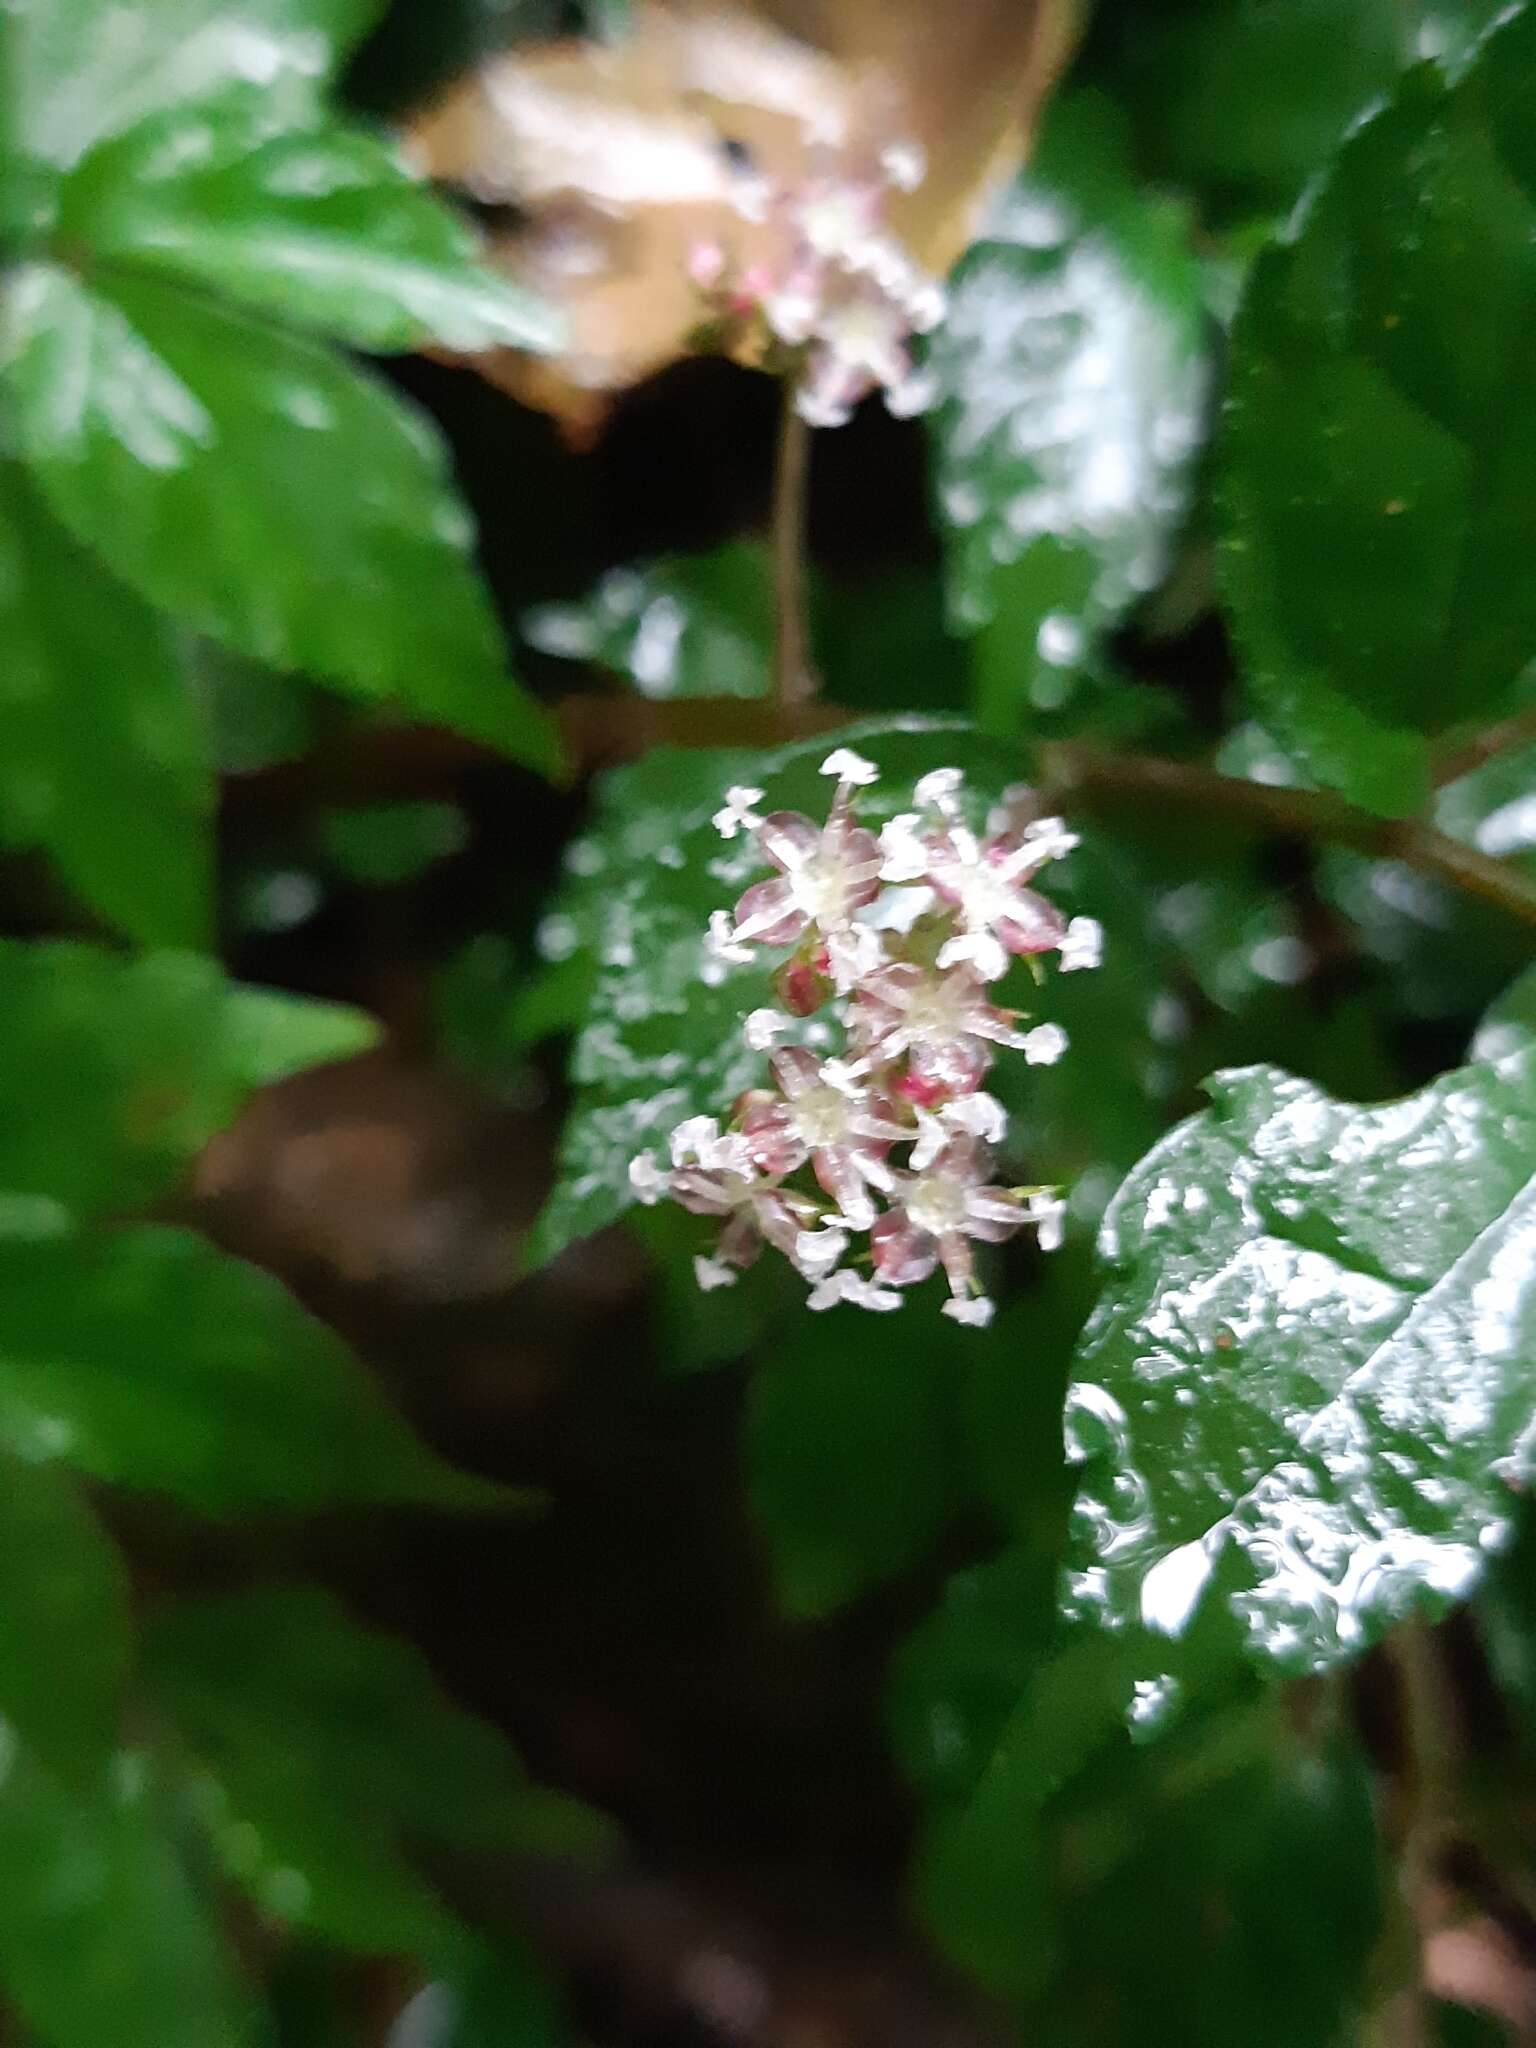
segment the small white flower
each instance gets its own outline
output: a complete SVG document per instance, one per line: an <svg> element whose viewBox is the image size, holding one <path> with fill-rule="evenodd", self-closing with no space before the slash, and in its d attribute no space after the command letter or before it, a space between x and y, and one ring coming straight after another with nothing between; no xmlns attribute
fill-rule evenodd
<svg viewBox="0 0 1536 2048"><path fill-rule="evenodd" d="M874 1282L846 1269L839 1269L828 1276L809 1294L807 1306L813 1311L822 1312L844 1302L876 1312L889 1312L901 1307L901 1295L894 1290L881 1288Z"/></svg>
<svg viewBox="0 0 1536 2048"><path fill-rule="evenodd" d="M654 1206L668 1190L668 1176L659 1168L651 1155L642 1153L631 1160L628 1169L628 1177L631 1188L639 1201L646 1206Z"/></svg>
<svg viewBox="0 0 1536 2048"><path fill-rule="evenodd" d="M867 1062L849 1063L835 1057L828 1057L820 1067L820 1079L837 1092L847 1097L857 1099L863 1097L867 1087Z"/></svg>
<svg viewBox="0 0 1536 2048"><path fill-rule="evenodd" d="M720 1142L718 1120L712 1116L700 1115L681 1121L672 1131L669 1138L669 1152L674 1169L696 1163L701 1166L711 1166L711 1155Z"/></svg>
<svg viewBox="0 0 1536 2048"><path fill-rule="evenodd" d="M938 377L927 367L912 370L903 380L889 387L886 393L886 407L893 417L900 419L916 418L933 409L941 396Z"/></svg>
<svg viewBox="0 0 1536 2048"><path fill-rule="evenodd" d="M941 1118L951 1132L960 1132L993 1144L1000 1143L1006 1134L1007 1116L1002 1104L994 1097L981 1090L947 1102L940 1111Z"/></svg>
<svg viewBox="0 0 1536 2048"><path fill-rule="evenodd" d="M1034 1065L1053 1065L1059 1061L1068 1048L1068 1035L1058 1024L1047 1023L1035 1027L1023 1035L1022 1049L1027 1063Z"/></svg>
<svg viewBox="0 0 1536 2048"><path fill-rule="evenodd" d="M956 1135L975 1137L987 1143L999 1143L1006 1133L1007 1115L1001 1103L985 1092L978 1091L943 1103L935 1113L915 1106L918 1133L909 1161L910 1170L917 1173L925 1172Z"/></svg>
<svg viewBox="0 0 1536 2048"><path fill-rule="evenodd" d="M1071 919L1060 947L1060 968L1063 973L1096 967L1101 963L1103 947L1103 932L1101 924L1095 919L1085 916L1079 916Z"/></svg>
<svg viewBox="0 0 1536 2048"><path fill-rule="evenodd" d="M1043 1193L1035 1193L1029 1197L1025 1212L1027 1220L1035 1225L1040 1249L1046 1252L1057 1250L1063 1241L1066 1204L1061 1198Z"/></svg>
<svg viewBox="0 0 1536 2048"><path fill-rule="evenodd" d="M814 1231L801 1231L795 1240L794 1263L798 1271L808 1279L819 1282L825 1280L846 1250L849 1241L846 1233L835 1228L824 1228Z"/></svg>
<svg viewBox="0 0 1536 2048"><path fill-rule="evenodd" d="M942 1151L949 1141L950 1134L940 1116L917 1105L916 1109L917 1135L909 1160L909 1169L916 1173L925 1172Z"/></svg>
<svg viewBox="0 0 1536 2048"><path fill-rule="evenodd" d="M754 958L753 949L737 940L729 913L722 909L711 914L705 945L706 955L714 962L720 964L749 964Z"/></svg>
<svg viewBox="0 0 1536 2048"><path fill-rule="evenodd" d="M707 1293L718 1289L735 1285L738 1277L734 1269L722 1260L697 1255L692 1262L697 1284L700 1290Z"/></svg>
<svg viewBox="0 0 1536 2048"><path fill-rule="evenodd" d="M1031 822L1023 828L1022 839L1032 850L1033 858L1040 860L1053 860L1064 857L1081 843L1079 835L1069 829L1060 817L1051 817Z"/></svg>
<svg viewBox="0 0 1536 2048"><path fill-rule="evenodd" d="M971 1327L984 1328L989 1326L993 1318L995 1305L988 1296L976 1296L968 1298L951 1298L943 1304L941 1313L960 1324Z"/></svg>
<svg viewBox="0 0 1536 2048"><path fill-rule="evenodd" d="M1009 964L1009 955L1001 942L988 929L957 933L947 940L937 956L937 964L940 969L969 964L983 981L996 981L1006 974Z"/></svg>
<svg viewBox="0 0 1536 2048"><path fill-rule="evenodd" d="M760 1052L768 1050L776 1038L789 1028L790 1019L770 1008L760 1008L748 1014L743 1027L743 1036L749 1049Z"/></svg>
<svg viewBox="0 0 1536 2048"><path fill-rule="evenodd" d="M679 1169L694 1165L708 1172L726 1172L750 1178L754 1171L750 1148L740 1133L728 1131L722 1134L714 1117L700 1115L684 1120L670 1134L669 1149L673 1167Z"/></svg>
<svg viewBox="0 0 1536 2048"><path fill-rule="evenodd" d="M822 763L820 772L824 775L837 777L840 781L865 787L878 780L879 771L876 765L849 748L840 748L833 751Z"/></svg>
<svg viewBox="0 0 1536 2048"><path fill-rule="evenodd" d="M763 798L764 791L759 788L732 786L726 790L724 807L713 815L712 823L723 839L733 840L740 831L756 827L762 821L752 807Z"/></svg>
<svg viewBox="0 0 1536 2048"><path fill-rule="evenodd" d="M883 881L895 884L913 883L927 877L929 854L918 833L919 820L917 813L903 813L891 819L880 831L879 842L884 859L880 874Z"/></svg>
<svg viewBox="0 0 1536 2048"><path fill-rule="evenodd" d="M914 790L914 800L923 808L934 808L947 815L953 815L957 808L957 799L963 784L963 774L958 768L946 767L928 772L917 781Z"/></svg>
<svg viewBox="0 0 1536 2048"><path fill-rule="evenodd" d="M852 407L807 383L802 383L795 394L795 408L798 415L813 427L830 429L846 425L852 417Z"/></svg>
<svg viewBox="0 0 1536 2048"><path fill-rule="evenodd" d="M826 936L828 963L833 984L838 993L845 994L881 965L884 955L877 932L867 925L853 925L842 929L829 932Z"/></svg>
<svg viewBox="0 0 1536 2048"><path fill-rule="evenodd" d="M900 191L910 193L918 189L926 176L927 164L926 155L921 145L915 141L903 140L888 145L881 154L880 165L890 182Z"/></svg>
<svg viewBox="0 0 1536 2048"><path fill-rule="evenodd" d="M919 277L914 282L905 299L905 308L912 331L918 334L928 334L940 325L948 309L948 297L943 287L933 280Z"/></svg>

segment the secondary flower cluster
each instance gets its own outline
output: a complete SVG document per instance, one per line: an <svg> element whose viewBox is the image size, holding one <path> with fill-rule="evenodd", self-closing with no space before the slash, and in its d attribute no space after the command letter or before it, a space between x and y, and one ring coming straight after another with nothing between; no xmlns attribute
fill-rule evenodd
<svg viewBox="0 0 1536 2048"><path fill-rule="evenodd" d="M732 787L712 822L727 841L747 833L774 872L710 919L705 974L758 959L760 949L793 949L772 976L779 1007L756 1009L743 1022L747 1046L766 1055L773 1082L738 1099L728 1129L712 1116L689 1117L670 1134L668 1167L643 1154L630 1164L631 1187L647 1204L666 1196L722 1225L713 1254L694 1261L701 1288L728 1286L768 1243L810 1281L813 1310L847 1302L877 1311L898 1308L903 1290L943 1267L951 1293L943 1312L961 1323L985 1326L993 1308L975 1280L973 1241L998 1242L1031 1225L1045 1250L1061 1242L1063 1203L1047 1189L993 1185L990 1149L1005 1136L1006 1112L981 1086L999 1047L1020 1051L1028 1064L1053 1064L1066 1049L1066 1034L1054 1023L1022 1028L1019 1013L996 1006L990 992L1015 958L1056 954L1063 972L1098 965L1103 934L1092 918L1067 919L1029 885L1042 867L1078 843L1058 818L1015 825L1005 807L980 838L962 820L960 770L940 768L917 781L913 810L891 819L878 834L857 822L854 791L878 779L874 764L840 747L822 765L837 787L823 824L793 811L757 812L761 789ZM824 1007L842 1030L842 1050L828 1057L782 1039ZM816 1190L789 1182L806 1167Z"/></svg>
<svg viewBox="0 0 1536 2048"><path fill-rule="evenodd" d="M904 142L858 156L824 147L814 151L802 182L783 186L759 178L744 185L738 203L749 218L769 224L771 254L734 275L724 248L711 241L693 250L690 269L722 323L759 325L770 352L786 352L797 359L796 406L812 426L844 424L861 398L883 387L888 408L900 417L924 411L935 396L931 378L914 366L909 343L937 326L946 308L942 287L918 268L885 219L892 191L913 191L924 175L922 153Z"/></svg>

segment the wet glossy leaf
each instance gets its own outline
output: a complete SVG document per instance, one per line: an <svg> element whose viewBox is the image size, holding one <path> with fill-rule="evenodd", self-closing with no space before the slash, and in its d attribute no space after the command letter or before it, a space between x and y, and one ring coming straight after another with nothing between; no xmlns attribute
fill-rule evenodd
<svg viewBox="0 0 1536 2048"><path fill-rule="evenodd" d="M139 592L213 638L279 669L293 669L483 738L541 766L555 758L546 717L504 672L496 624L469 563L470 521L446 485L444 453L424 423L371 380L307 342L259 325L168 284L125 273L96 273L89 288L59 269L34 264L9 283L10 376L22 448L56 514Z"/></svg>
<svg viewBox="0 0 1536 2048"><path fill-rule="evenodd" d="M592 664L626 678L644 695L655 697L761 697L768 687L772 640L771 566L763 544L738 541L704 555L675 557L609 572L582 602L542 605L526 616L522 628L531 645L545 655ZM946 631L937 579L926 569L898 569L852 579L812 573L808 590L812 643L824 693L829 700L872 715L909 708L932 711L963 710L967 673L965 648Z"/></svg>
<svg viewBox="0 0 1536 2048"><path fill-rule="evenodd" d="M330 75L341 56L367 29L379 11L378 0L157 0L18 0L8 11L1 131L8 130L20 152L65 169L80 159L93 144L146 118L223 91L244 90L253 117L259 112L273 128L308 124L319 111Z"/></svg>
<svg viewBox="0 0 1536 2048"><path fill-rule="evenodd" d="M480 263L477 239L381 142L363 131L331 127L261 137L240 99L196 102L150 120L98 146L75 170L61 193L57 234L100 261L215 290L258 313L307 327L377 353L411 348L429 340L467 352L499 345L537 350L558 345L560 325L536 300Z"/></svg>
<svg viewBox="0 0 1536 2048"><path fill-rule="evenodd" d="M43 1198L77 1217L129 1213L170 1192L197 1152L232 1116L251 1090L311 1064L363 1050L375 1040L376 1026L358 1011L226 982L213 963L189 954L157 952L134 960L81 944L0 942L0 1189L6 1196Z"/></svg>
<svg viewBox="0 0 1536 2048"><path fill-rule="evenodd" d="M1073 686L1072 672L1096 641L1163 574L1169 538L1185 507L1190 462L1202 439L1205 385L1199 281L1180 211L1139 191L1129 176L1116 114L1106 101L1081 95L1054 109L1036 157L954 275L950 315L933 340L931 361L945 399L934 421L938 502L948 541L950 606L957 626L979 633L975 654L977 717L990 729L1010 731L1063 702Z"/></svg>
<svg viewBox="0 0 1536 2048"><path fill-rule="evenodd" d="M146 1635L145 1662L151 1688L186 1737L207 1772L206 1802L213 1833L230 1870L266 1909L360 1949L433 1954L455 1947L453 1921L415 1861L437 1849L592 1857L606 1846L605 1826L589 1810L533 1786L504 1738L445 1698L414 1648L356 1623L332 1596L296 1585L180 1602L166 1609Z"/></svg>
<svg viewBox="0 0 1536 2048"><path fill-rule="evenodd" d="M771 1343L754 1379L747 1423L748 1486L752 1503L766 1543L780 1605L794 1618L825 1616L922 1559L964 1494L957 1396L966 1370L974 1366L972 1334L913 1317L897 1318L877 1343L850 1341L845 1316L800 1314Z"/></svg>
<svg viewBox="0 0 1536 2048"><path fill-rule="evenodd" d="M720 1114L767 1070L741 1039L741 1019L770 1000L769 974L779 955L719 972L703 951L710 913L733 903L762 864L746 840L723 843L710 821L727 786L742 782L765 789L764 805L825 815L830 785L818 772L831 744L824 738L764 752L659 751L607 779L599 821L580 844L574 887L540 931L546 957L596 966L586 1018L571 1059L577 1095L562 1141L557 1186L535 1227L528 1257L545 1260L573 1239L605 1226L631 1205L627 1165L638 1151L661 1144L674 1124L690 1114ZM851 728L839 738L863 751L882 770L882 781L861 795L860 816L877 822L909 804L915 778L941 761L961 766L981 810L1014 778L1017 764L958 721L911 719Z"/></svg>
<svg viewBox="0 0 1536 2048"><path fill-rule="evenodd" d="M1407 74L1389 106L1351 136L1321 193L1255 268L1235 334L1226 455L1225 586L1251 689L1265 719L1314 776L1385 812L1411 811L1425 795L1426 736L1504 708L1536 650L1536 598L1521 570L1525 482L1533 455L1536 386L1523 341L1536 306L1536 159L1529 144L1536 75L1536 15L1517 9L1454 85L1431 66Z"/></svg>
<svg viewBox="0 0 1536 2048"><path fill-rule="evenodd" d="M75 1785L97 1776L116 1744L121 1695L130 1649L126 1573L115 1547L102 1530L77 1488L61 1473L0 1454L0 1716L40 1763Z"/></svg>
<svg viewBox="0 0 1536 2048"><path fill-rule="evenodd" d="M149 1759L138 1752L121 1754L103 1785L88 1795L72 1795L9 1736L0 1777L0 1985L48 2048L251 2048L258 2037L215 1926L211 1901L193 1882L163 1817Z"/></svg>
<svg viewBox="0 0 1536 2048"><path fill-rule="evenodd" d="M760 546L735 542L706 555L674 557L638 568L611 570L583 603L543 606L525 618L523 629L531 645L549 655L588 662L628 678L643 695L654 697L757 697L766 692L772 631L772 603L766 556Z"/></svg>
<svg viewBox="0 0 1536 2048"><path fill-rule="evenodd" d="M28 1460L61 1460L105 1481L171 1495L209 1513L367 1501L412 1501L473 1508L516 1507L519 1495L451 1468L413 1438L330 1330L310 1317L273 1279L182 1230L141 1226L106 1234L0 1241L0 1443Z"/></svg>
<svg viewBox="0 0 1536 2048"><path fill-rule="evenodd" d="M134 595L89 558L59 526L18 464L0 461L0 623L6 651L0 693L5 742L0 754L0 842L44 846L79 897L132 937L148 944L200 944L208 938L211 924L211 873L207 840L213 797L208 743L171 630Z"/></svg>
<svg viewBox="0 0 1536 2048"><path fill-rule="evenodd" d="M1109 1209L1100 1243L1111 1277L1081 1344L1068 1405L1070 1451L1084 1466L1067 1606L1086 1617L1136 1619L1176 1643L1205 1605L1233 1616L1252 1658L1280 1671L1320 1670L1360 1650L1413 1605L1464 1595L1506 1530L1515 1487L1529 1474L1536 1252L1536 1055L1454 1073L1402 1102L1357 1109L1270 1069L1238 1070L1210 1083L1215 1107L1171 1133L1132 1174Z"/></svg>

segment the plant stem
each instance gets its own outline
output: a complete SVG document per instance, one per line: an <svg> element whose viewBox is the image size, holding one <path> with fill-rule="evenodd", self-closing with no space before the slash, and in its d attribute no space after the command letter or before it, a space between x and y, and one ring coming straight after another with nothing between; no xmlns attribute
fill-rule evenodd
<svg viewBox="0 0 1536 2048"><path fill-rule="evenodd" d="M1458 779L1497 755L1514 747L1536 740L1536 706L1490 725L1457 746L1446 750L1437 756L1433 765L1433 780L1436 787L1441 787Z"/></svg>
<svg viewBox="0 0 1536 2048"><path fill-rule="evenodd" d="M1382 818L1330 793L1269 785L1223 775L1191 763L1104 751L1076 742L1049 742L1038 750L1039 779L1052 809L1073 804L1095 808L1182 807L1229 818L1235 823L1300 838L1330 842L1380 857L1394 859L1495 906L1525 922L1536 925L1536 880L1509 864L1479 853L1420 821Z"/></svg>
<svg viewBox="0 0 1536 2048"><path fill-rule="evenodd" d="M1419 821L1382 818L1329 793L1268 785L1217 773L1196 763L1102 750L1074 740L1042 744L1034 754L1034 773L1047 807L1098 811L1182 809L1225 818L1238 828L1333 844L1401 862L1536 927L1536 880L1508 863L1486 856ZM353 733L302 761L225 778L225 814L254 822L324 806L343 807L413 796L451 794L464 772L508 765L481 743L426 729ZM860 714L803 694L799 702L703 698L669 702L632 697L577 694L561 700L557 714L569 756L579 779L660 745L692 747L768 746L832 731Z"/></svg>
<svg viewBox="0 0 1536 2048"><path fill-rule="evenodd" d="M814 698L817 686L810 658L807 618L805 560L805 530L811 429L795 406L797 385L791 377L783 380L779 431L776 452L772 520L772 563L774 627L773 701L784 710Z"/></svg>

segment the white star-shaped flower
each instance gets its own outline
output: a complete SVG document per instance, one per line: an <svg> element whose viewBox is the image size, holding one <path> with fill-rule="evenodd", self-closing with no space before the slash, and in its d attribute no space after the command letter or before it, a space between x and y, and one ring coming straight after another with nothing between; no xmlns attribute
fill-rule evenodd
<svg viewBox="0 0 1536 2048"><path fill-rule="evenodd" d="M1059 1061L1068 1048L1068 1035L1058 1024L1047 1023L1035 1027L1024 1035L1022 1047L1026 1061L1033 1065L1053 1065Z"/></svg>
<svg viewBox="0 0 1536 2048"><path fill-rule="evenodd" d="M957 1297L946 1300L940 1313L960 1324L971 1327L984 1328L989 1326L993 1318L995 1305L988 1296L980 1295L971 1297Z"/></svg>
<svg viewBox="0 0 1536 2048"><path fill-rule="evenodd" d="M700 1290L706 1293L735 1285L738 1277L736 1271L723 1260L696 1255L693 1261L693 1266L696 1282Z"/></svg>
<svg viewBox="0 0 1536 2048"><path fill-rule="evenodd" d="M1098 920L1085 916L1071 918L1060 946L1060 970L1064 972L1095 968L1101 963L1103 948L1103 929Z"/></svg>
<svg viewBox="0 0 1536 2048"><path fill-rule="evenodd" d="M712 824L723 839L732 840L742 831L754 828L762 821L752 807L765 795L762 789L743 786L732 786L727 789L723 807L713 815Z"/></svg>
<svg viewBox="0 0 1536 2048"><path fill-rule="evenodd" d="M878 780L879 770L873 763L849 748L838 748L828 755L821 765L821 774L834 777L840 781L860 786L867 786Z"/></svg>

